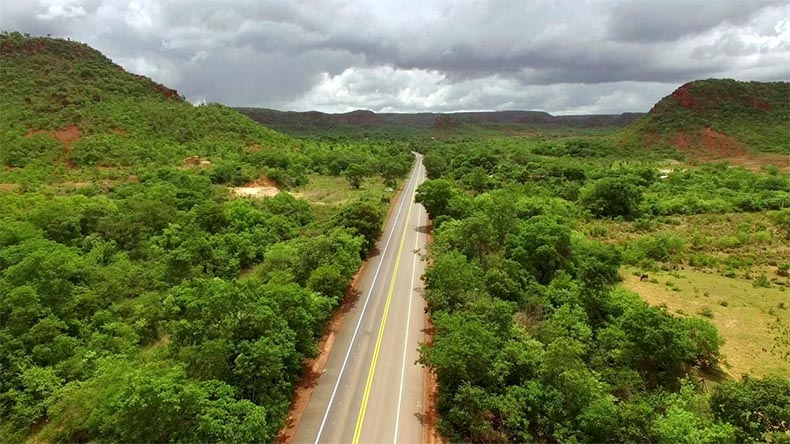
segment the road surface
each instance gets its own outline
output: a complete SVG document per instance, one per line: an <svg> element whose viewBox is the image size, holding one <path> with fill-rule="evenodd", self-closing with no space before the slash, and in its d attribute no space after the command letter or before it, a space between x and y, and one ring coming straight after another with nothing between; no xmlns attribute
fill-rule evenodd
<svg viewBox="0 0 790 444"><path fill-rule="evenodd" d="M315 388L293 436L293 443L420 443L422 438L423 386L423 369L414 362L418 359L418 345L424 338L424 302L421 291L421 276L425 266L415 252L426 244L427 215L421 205L414 203L415 188L426 179L421 155L417 155L409 178L395 203L377 246L379 254L371 258L359 281L359 299L347 314L327 359L326 367Z"/></svg>

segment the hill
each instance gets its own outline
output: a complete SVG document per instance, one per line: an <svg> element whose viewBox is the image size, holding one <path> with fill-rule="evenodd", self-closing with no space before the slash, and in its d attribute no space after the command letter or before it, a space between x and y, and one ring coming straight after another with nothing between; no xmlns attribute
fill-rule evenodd
<svg viewBox="0 0 790 444"><path fill-rule="evenodd" d="M704 161L732 159L760 163L760 157L769 162L788 162L780 156L761 156L754 153L767 153L790 154L790 82L744 82L727 79L709 79L695 81L682 85L671 94L663 98L644 116L632 124L625 132L627 140L648 148L658 145L673 147L690 158Z"/></svg>
<svg viewBox="0 0 790 444"><path fill-rule="evenodd" d="M175 91L141 76L126 72L99 52L84 44L64 40L5 33L0 38L0 80L4 86L0 97L0 142L3 146L0 162L9 167L21 167L30 162L39 163L61 161L71 168L99 165L106 167L124 167L153 162L162 165L176 165L188 156L243 156L245 145L283 148L293 146L293 140L257 124L229 108L219 105L193 106Z"/></svg>
<svg viewBox="0 0 790 444"><path fill-rule="evenodd" d="M533 111L466 112L450 113L376 113L366 110L358 110L347 113L333 114L315 111L303 112L283 111L261 108L235 108L240 112L247 115L261 124L292 135L323 134L379 134L383 135L408 134L443 131L473 131L482 129L503 130L554 129L595 129L627 126L639 117L641 113L627 113L616 115L583 115L555 116L545 112Z"/></svg>

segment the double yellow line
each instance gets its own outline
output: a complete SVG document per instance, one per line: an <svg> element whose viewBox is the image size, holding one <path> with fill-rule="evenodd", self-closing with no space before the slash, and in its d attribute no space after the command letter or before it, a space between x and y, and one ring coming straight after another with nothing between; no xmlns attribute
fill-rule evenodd
<svg viewBox="0 0 790 444"><path fill-rule="evenodd" d="M409 198L409 209L408 209L396 259L381 322L366 383L355 429L352 442L354 444L359 444L363 424L371 387L380 350L386 323L398 272L400 261L404 246L407 232L409 227L410 216L412 211L417 184L415 183L414 188ZM419 176L419 166L418 168L418 178Z"/></svg>

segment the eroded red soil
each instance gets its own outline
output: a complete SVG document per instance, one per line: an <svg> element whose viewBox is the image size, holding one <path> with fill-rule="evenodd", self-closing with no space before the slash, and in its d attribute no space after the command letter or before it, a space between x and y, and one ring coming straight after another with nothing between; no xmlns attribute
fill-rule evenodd
<svg viewBox="0 0 790 444"><path fill-rule="evenodd" d="M30 136L38 134L44 134L53 137L64 145L67 151L70 150L73 143L79 141L81 138L81 133L79 128L76 124L71 126L62 128L54 131L46 130L29 130L26 134L26 136Z"/></svg>
<svg viewBox="0 0 790 444"><path fill-rule="evenodd" d="M709 128L705 129L697 133L683 132L676 133L671 140L671 144L691 161L702 162L728 162L734 166L741 166L753 171L759 171L763 166L775 165L783 171L790 171L790 156L774 153L762 153L752 152L743 147L736 139L728 135Z"/></svg>

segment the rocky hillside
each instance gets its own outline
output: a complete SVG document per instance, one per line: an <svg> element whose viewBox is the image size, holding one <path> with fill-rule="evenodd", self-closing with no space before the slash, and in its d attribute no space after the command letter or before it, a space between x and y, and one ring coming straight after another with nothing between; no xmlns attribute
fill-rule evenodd
<svg viewBox="0 0 790 444"><path fill-rule="evenodd" d="M0 162L7 167L22 167L31 162L41 164L65 164L71 169L89 166L120 167L152 163L171 165L181 163L189 156L218 157L244 156L246 146L291 147L295 141L254 122L230 108L218 105L193 106L176 92L145 77L129 73L96 50L84 44L67 40L28 36L17 33L3 33L0 37L0 83Z"/></svg>
<svg viewBox="0 0 790 444"><path fill-rule="evenodd" d="M727 79L710 79L691 82L683 85L657 103L648 114L633 124L626 133L634 141L648 147L658 144L670 145L685 153L695 153L705 156L719 154L723 157L750 152L790 153L790 82L744 82Z"/></svg>

